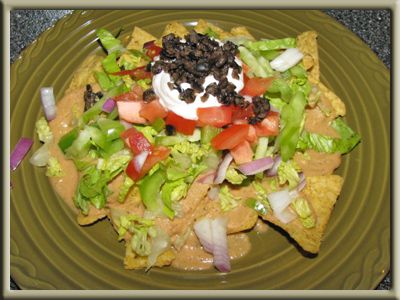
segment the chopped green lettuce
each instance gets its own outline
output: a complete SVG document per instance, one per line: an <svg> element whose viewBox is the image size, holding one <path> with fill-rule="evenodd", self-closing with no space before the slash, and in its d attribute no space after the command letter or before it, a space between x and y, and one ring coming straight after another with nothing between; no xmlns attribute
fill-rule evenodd
<svg viewBox="0 0 400 300"><path fill-rule="evenodd" d="M238 197L234 197L230 192L228 186L225 185L221 187L219 193L219 199L222 211L226 212L238 206L238 201L242 198Z"/></svg>
<svg viewBox="0 0 400 300"><path fill-rule="evenodd" d="M235 169L232 165L230 166L229 166L227 171L226 174L226 179L231 183L237 185L242 183L246 178L246 176L238 172L236 168Z"/></svg>
<svg viewBox="0 0 400 300"><path fill-rule="evenodd" d="M114 84L110 79L105 72L100 71L96 71L95 73L95 77L98 83L103 91L108 91L112 89L115 85Z"/></svg>
<svg viewBox="0 0 400 300"><path fill-rule="evenodd" d="M315 226L315 217L314 217L312 212L306 199L299 197L294 200L291 204L291 206L295 211L299 217L302 223L305 228L311 228Z"/></svg>
<svg viewBox="0 0 400 300"><path fill-rule="evenodd" d="M209 27L205 30L204 34L208 35L211 38L219 39L217 38L219 38L219 34L216 32L210 27Z"/></svg>
<svg viewBox="0 0 400 300"><path fill-rule="evenodd" d="M188 184L182 179L174 181L165 183L162 188L161 191L161 198L165 206L163 210L164 214L166 214L171 219L175 216L175 212L173 208L173 204L186 196L188 189Z"/></svg>
<svg viewBox="0 0 400 300"><path fill-rule="evenodd" d="M127 232L132 233L132 237L130 243L133 251L137 254L141 256L148 256L151 252L152 244L151 239L156 236L156 231L154 228L154 221L150 219L146 219L132 214L120 216L119 224L118 229L119 239L122 240Z"/></svg>
<svg viewBox="0 0 400 300"><path fill-rule="evenodd" d="M141 199L145 206L149 211L156 212L160 211L162 208L159 203L161 186L163 185L166 179L165 172L160 168L152 174L149 174L142 179L139 184L139 188Z"/></svg>
<svg viewBox="0 0 400 300"><path fill-rule="evenodd" d="M138 51L133 51L131 50L126 52L121 55L118 61L119 66L124 68L124 70L131 70L136 68L142 65L142 59L144 58L144 54L142 52Z"/></svg>
<svg viewBox="0 0 400 300"><path fill-rule="evenodd" d="M109 54L114 52L118 52L119 53L123 48L120 40L116 38L108 31L104 29L97 29L96 33L102 45L107 51Z"/></svg>
<svg viewBox="0 0 400 300"><path fill-rule="evenodd" d="M65 173L62 168L60 162L54 157L50 157L47 163L46 177L47 176L52 177L61 177L65 175Z"/></svg>
<svg viewBox="0 0 400 300"><path fill-rule="evenodd" d="M270 98L279 98L285 102L287 103L291 100L293 93L291 88L289 84L285 79L281 78L275 78L277 79L273 80L271 86L269 87L267 92L265 96L269 99Z"/></svg>
<svg viewBox="0 0 400 300"><path fill-rule="evenodd" d="M37 120L35 125L37 134L38 134L39 140L45 143L50 141L53 139L53 135L49 126L47 122L44 117L42 117L38 120Z"/></svg>
<svg viewBox="0 0 400 300"><path fill-rule="evenodd" d="M130 190L131 187L133 186L134 182L130 177L125 175L124 178L124 180L119 192L118 199L119 202L122 203L125 201L127 195Z"/></svg>
<svg viewBox="0 0 400 300"><path fill-rule="evenodd" d="M282 185L288 182L289 186L289 190L294 188L299 184L300 180L300 178L298 172L297 172L299 169L295 162L291 160L285 162L283 161L281 162L278 168L278 172L279 184Z"/></svg>
<svg viewBox="0 0 400 300"><path fill-rule="evenodd" d="M142 133L151 144L154 144L155 142L155 136L159 133L151 126L143 126L137 125L135 126L134 126L138 131Z"/></svg>
<svg viewBox="0 0 400 300"><path fill-rule="evenodd" d="M339 152L337 153L345 154L349 152L360 142L361 138L358 134L353 131L341 118L337 118L332 122L331 126L340 134L341 138L335 138L315 133L305 132L301 135L296 148L303 151L308 149L312 149L319 152L332 153Z"/></svg>
<svg viewBox="0 0 400 300"><path fill-rule="evenodd" d="M107 73L112 73L119 72L120 70L120 68L117 63L117 54L118 53L114 52L110 54L105 58L104 59L103 58L102 65L104 69Z"/></svg>
<svg viewBox="0 0 400 300"><path fill-rule="evenodd" d="M193 163L195 163L201 160L208 152L205 147L201 146L200 146L196 143L189 142L188 140L185 140L181 142L176 144L172 147L171 153L179 152L180 153L189 155Z"/></svg>
<svg viewBox="0 0 400 300"><path fill-rule="evenodd" d="M253 181L252 184L256 192L256 200L264 206L267 211L272 209L271 208L271 207L268 200L267 193L266 191L258 181Z"/></svg>
<svg viewBox="0 0 400 300"><path fill-rule="evenodd" d="M283 126L278 137L276 141L276 147L280 147L281 156L283 161L287 161L294 155L302 129L304 122L305 117L304 112L307 101L303 93L298 90L294 95L290 101L288 105L284 106L281 113L281 126Z"/></svg>
<svg viewBox="0 0 400 300"><path fill-rule="evenodd" d="M253 198L251 198L246 200L246 205L251 208L255 210L259 215L266 215L268 211L267 205L264 205L267 203L266 200L261 200Z"/></svg>
<svg viewBox="0 0 400 300"><path fill-rule="evenodd" d="M261 51L274 50L291 48L295 48L296 46L296 40L295 38L287 37L289 38L277 39L271 39L267 40L267 39L256 41L248 41L243 44L249 49L255 51Z"/></svg>
<svg viewBox="0 0 400 300"><path fill-rule="evenodd" d="M139 79L141 80L137 80L136 82L143 90L147 90L147 89L151 88L151 79Z"/></svg>
<svg viewBox="0 0 400 300"><path fill-rule="evenodd" d="M257 78L258 77L266 78L271 76L273 71L269 64L269 63L266 59L259 55L255 53L253 53L245 47L241 46L239 46L240 56L244 63L249 67L251 72L248 75L254 74ZM264 60L260 61L261 57Z"/></svg>

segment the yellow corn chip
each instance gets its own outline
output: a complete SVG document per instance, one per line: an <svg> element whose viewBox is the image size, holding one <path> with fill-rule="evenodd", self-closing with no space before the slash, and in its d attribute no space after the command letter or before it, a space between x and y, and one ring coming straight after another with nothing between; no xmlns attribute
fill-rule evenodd
<svg viewBox="0 0 400 300"><path fill-rule="evenodd" d="M331 214L342 186L343 178L337 175L329 175L325 176L318 176L306 177L306 186L303 191L304 195L312 209L316 218L316 227L306 229L298 218L287 224L284 224L277 219L272 213L262 216L262 218L282 228L305 250L311 253L318 253L321 241Z"/></svg>
<svg viewBox="0 0 400 300"><path fill-rule="evenodd" d="M172 23L167 24L163 32L162 37L171 33L181 38L182 38L189 33L185 26L181 23L176 22L172 22Z"/></svg>
<svg viewBox="0 0 400 300"><path fill-rule="evenodd" d="M297 46L304 55L303 62L305 69L308 70L308 75L309 79L315 81L319 81L320 74L319 61L318 49L317 40L317 33L314 31L308 31L304 32L297 37Z"/></svg>
<svg viewBox="0 0 400 300"><path fill-rule="evenodd" d="M202 19L199 19L197 24L194 28L195 31L199 33L206 34L210 29L218 35L218 39L224 39L228 38L232 36L231 33L225 31L219 27Z"/></svg>
<svg viewBox="0 0 400 300"><path fill-rule="evenodd" d="M129 242L127 242L126 245L126 252L124 260L124 265L125 269L137 269L146 268L147 266L147 257L138 256L133 252ZM175 253L170 249L158 256L158 257L154 266L159 267L167 266L170 265L175 258Z"/></svg>
<svg viewBox="0 0 400 300"><path fill-rule="evenodd" d="M131 39L128 45L127 44L127 49L141 50L143 49L143 45L147 42L148 42L156 40L158 39L152 35L139 27L135 26L133 31L131 35Z"/></svg>
<svg viewBox="0 0 400 300"><path fill-rule="evenodd" d="M88 84L96 83L96 80L94 76L95 71L102 71L102 63L103 57L93 54L86 58L76 71L74 72L72 80L68 88L64 94L67 94L78 88L84 87Z"/></svg>
<svg viewBox="0 0 400 300"><path fill-rule="evenodd" d="M311 83L316 84L321 94L320 96L320 100L318 104L319 105L323 105L327 106L329 111L334 114L329 116L333 119L339 116L344 116L346 113L346 108L344 103L336 94L326 87L323 83L319 82L315 82L312 80L310 80Z"/></svg>
<svg viewBox="0 0 400 300"><path fill-rule="evenodd" d="M105 209L97 209L93 207L90 207L90 209L88 215L84 215L80 212L77 217L78 223L80 226L89 225L95 223L95 222L104 218L107 216L107 210Z"/></svg>
<svg viewBox="0 0 400 300"><path fill-rule="evenodd" d="M234 36L240 36L245 37L251 40L254 40L254 38L250 32L249 32L247 28L242 26L237 26L239 27L233 27L230 32Z"/></svg>

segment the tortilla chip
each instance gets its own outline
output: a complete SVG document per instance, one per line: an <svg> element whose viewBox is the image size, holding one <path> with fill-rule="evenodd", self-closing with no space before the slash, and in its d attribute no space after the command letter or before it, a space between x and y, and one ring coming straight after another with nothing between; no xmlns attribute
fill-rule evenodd
<svg viewBox="0 0 400 300"><path fill-rule="evenodd" d="M262 216L262 218L282 228L305 250L311 253L318 253L321 241L331 214L342 186L343 178L337 175L328 175L326 176L320 176L306 177L307 184L303 191L303 193L309 204L312 208L316 217L316 226L308 229L304 227L298 218L287 224L284 224L277 219L272 213Z"/></svg>
<svg viewBox="0 0 400 300"><path fill-rule="evenodd" d="M327 104L332 111L330 111L334 114L329 117L333 119L339 116L344 116L346 113L346 108L344 102L332 91L326 87L323 83L310 80L311 83L315 84L318 88L321 94L320 96L320 100L318 105L323 104L321 105Z"/></svg>
<svg viewBox="0 0 400 300"><path fill-rule="evenodd" d="M138 256L133 252L129 242L127 242L126 245L126 252L124 260L124 265L125 269L139 269L146 268L147 266L147 257ZM158 257L154 266L159 267L167 266L170 265L175 258L175 253L170 249L158 256Z"/></svg>
<svg viewBox="0 0 400 300"><path fill-rule="evenodd" d="M204 215L206 215L211 218L219 216L227 217L228 221L227 226L227 233L230 234L237 233L248 230L254 227L258 219L258 215L256 211L248 207L241 204L234 208L226 212L222 212L220 202L218 201L211 200L207 198L207 204L205 207L205 211Z"/></svg>
<svg viewBox="0 0 400 300"><path fill-rule="evenodd" d="M94 223L97 221L102 219L106 217L107 215L108 214L106 209L97 209L93 207L90 207L88 215L84 215L80 212L77 217L78 224L82 226L89 225Z"/></svg>
<svg viewBox="0 0 400 300"><path fill-rule="evenodd" d="M297 46L304 55L303 62L305 68L308 72L309 79L315 81L319 81L320 73L319 60L317 40L317 33L314 31L308 31L300 34L297 38Z"/></svg>
<svg viewBox="0 0 400 300"><path fill-rule="evenodd" d="M133 31L131 35L131 39L129 43L126 48L128 49L141 50L143 49L143 45L147 42L154 41L158 39L152 35L139 27L135 26Z"/></svg>
<svg viewBox="0 0 400 300"><path fill-rule="evenodd" d="M167 24L163 32L162 37L171 33L181 38L182 38L189 33L189 32L185 26L181 23L176 22L172 22L172 23Z"/></svg>
<svg viewBox="0 0 400 300"><path fill-rule="evenodd" d="M251 33L250 33L246 27L242 26L237 26L239 27L233 27L230 32L233 36L238 36L245 37L251 40L254 40L254 38Z"/></svg>
<svg viewBox="0 0 400 300"><path fill-rule="evenodd" d="M78 88L84 87L88 84L96 83L97 82L94 75L96 71L102 71L102 63L103 57L95 54L94 54L88 56L74 73L72 80L65 94L67 94L72 91Z"/></svg>
<svg viewBox="0 0 400 300"><path fill-rule="evenodd" d="M195 31L199 33L206 34L208 30L211 30L218 34L218 39L224 39L228 38L232 36L231 33L225 31L219 27L202 19L199 19L197 24L194 28Z"/></svg>

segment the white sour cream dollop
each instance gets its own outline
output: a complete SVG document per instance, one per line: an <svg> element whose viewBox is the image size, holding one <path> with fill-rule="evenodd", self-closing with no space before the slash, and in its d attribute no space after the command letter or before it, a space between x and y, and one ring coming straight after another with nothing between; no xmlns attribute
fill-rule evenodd
<svg viewBox="0 0 400 300"><path fill-rule="evenodd" d="M159 98L162 106L180 116L186 119L197 120L197 108L218 107L222 105L215 96L209 95L208 99L203 103L200 98L204 95L204 92L197 94L194 103L187 103L184 101L179 99L179 94L178 90L169 88L168 84L171 80L170 75L163 71L153 76L152 85L155 93ZM227 78L229 82L235 85L235 91L238 92L243 89L244 85L243 76L243 71L239 75L239 79L234 79L232 76L232 68L229 68ZM208 75L205 79L203 86L204 90L209 84L216 82L218 85L218 82L213 75ZM179 86L184 90L190 88L190 84L184 83ZM242 65L241 60L236 59L237 64Z"/></svg>

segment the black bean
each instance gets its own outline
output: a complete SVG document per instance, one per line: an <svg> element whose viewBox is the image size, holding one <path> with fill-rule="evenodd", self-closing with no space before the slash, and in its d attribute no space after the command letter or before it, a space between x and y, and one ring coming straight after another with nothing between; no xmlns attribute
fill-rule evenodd
<svg viewBox="0 0 400 300"><path fill-rule="evenodd" d="M174 135L176 131L174 126L169 124L167 124L165 128L166 132L166 135L169 136Z"/></svg>

